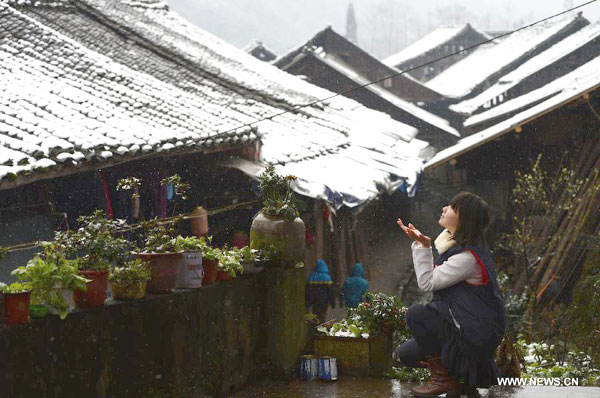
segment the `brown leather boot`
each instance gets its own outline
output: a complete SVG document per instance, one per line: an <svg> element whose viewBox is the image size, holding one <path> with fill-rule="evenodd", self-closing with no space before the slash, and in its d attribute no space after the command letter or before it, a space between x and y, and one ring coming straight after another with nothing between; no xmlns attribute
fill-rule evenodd
<svg viewBox="0 0 600 398"><path fill-rule="evenodd" d="M434 397L445 393L449 396L454 395L454 396L459 395L459 382L452 376L448 373L448 369L442 364L440 357L428 357L427 363L431 373L431 378L429 382L421 386L411 388L411 392L416 396L421 397Z"/></svg>

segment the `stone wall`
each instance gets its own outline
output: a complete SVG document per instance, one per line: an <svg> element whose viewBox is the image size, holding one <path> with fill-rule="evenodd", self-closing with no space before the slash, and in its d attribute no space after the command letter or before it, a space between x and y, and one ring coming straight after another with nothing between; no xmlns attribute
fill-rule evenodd
<svg viewBox="0 0 600 398"><path fill-rule="evenodd" d="M288 377L292 372L305 342L306 332L304 317L304 271L300 269L270 270L195 290L186 290L166 295L156 295L131 302L111 302L100 309L73 312L63 322L54 315L25 325L0 325L0 397L67 398L71 397L100 398L190 398L210 396L226 396L234 389L256 379L271 377Z"/></svg>

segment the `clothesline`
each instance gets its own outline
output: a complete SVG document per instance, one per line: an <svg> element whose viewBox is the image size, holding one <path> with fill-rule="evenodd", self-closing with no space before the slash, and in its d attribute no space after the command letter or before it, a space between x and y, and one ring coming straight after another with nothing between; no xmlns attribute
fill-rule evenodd
<svg viewBox="0 0 600 398"><path fill-rule="evenodd" d="M210 210L206 210L206 214L208 216L216 215L258 203L261 201L257 199L258 200L249 201L214 209ZM205 214L186 213L163 218L156 220L160 224L169 224L182 219L186 220L201 217L203 217ZM8 252L13 252L32 249L39 246L41 241L35 241L33 242L29 242L8 246L0 247L0 249L4 249ZM132 224L120 231L122 233L132 231L140 228L144 225L143 221L138 223Z"/></svg>

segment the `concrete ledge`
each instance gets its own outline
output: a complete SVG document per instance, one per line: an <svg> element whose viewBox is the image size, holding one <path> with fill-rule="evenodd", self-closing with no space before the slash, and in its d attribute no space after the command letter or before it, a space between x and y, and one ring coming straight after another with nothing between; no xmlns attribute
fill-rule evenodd
<svg viewBox="0 0 600 398"><path fill-rule="evenodd" d="M104 308L74 312L64 321L52 316L24 325L0 325L0 396L15 398L25 397L48 398L111 398L198 397L227 395L231 389L263 375L266 368L279 369L279 375L291 372L304 342L298 336L304 329L304 270L270 270L195 290L185 290L165 295L156 295L130 302L110 302ZM286 351L284 355L278 352L284 340Z"/></svg>

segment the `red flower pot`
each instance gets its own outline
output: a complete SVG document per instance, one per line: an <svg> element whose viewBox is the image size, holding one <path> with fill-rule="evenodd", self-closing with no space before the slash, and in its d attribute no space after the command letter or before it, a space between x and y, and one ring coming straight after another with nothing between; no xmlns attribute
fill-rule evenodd
<svg viewBox="0 0 600 398"><path fill-rule="evenodd" d="M202 281L202 286L210 285L214 284L217 279L217 273L218 275L217 268L218 260L209 260L203 258L202 263L204 271L204 275Z"/></svg>
<svg viewBox="0 0 600 398"><path fill-rule="evenodd" d="M21 293L14 293L4 294L4 316L6 324L21 324L28 323L29 319L29 312L30 292L25 292Z"/></svg>
<svg viewBox="0 0 600 398"><path fill-rule="evenodd" d="M98 271L92 270L80 270L79 272L82 276L91 281L87 283L87 291L77 290L73 291L73 298L77 307L80 308L85 308L102 307L107 297L109 273L109 270L102 270Z"/></svg>
<svg viewBox="0 0 600 398"><path fill-rule="evenodd" d="M222 281L228 281L234 279L234 277L232 276L227 272L219 270L217 270L217 280Z"/></svg>
<svg viewBox="0 0 600 398"><path fill-rule="evenodd" d="M153 294L159 294L170 293L175 286L179 272L180 263L183 259L184 252L179 253L136 253L137 257L148 263L151 270L151 279L148 281L146 291Z"/></svg>

